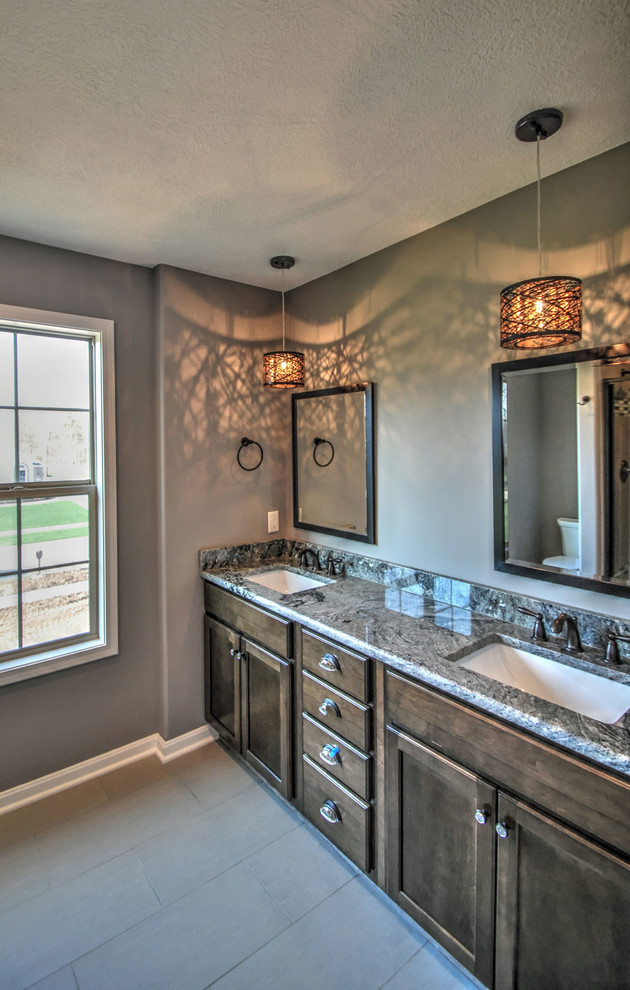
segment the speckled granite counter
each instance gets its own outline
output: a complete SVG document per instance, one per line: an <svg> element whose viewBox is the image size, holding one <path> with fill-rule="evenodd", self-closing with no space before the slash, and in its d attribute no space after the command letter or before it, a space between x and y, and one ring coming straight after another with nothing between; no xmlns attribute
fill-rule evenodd
<svg viewBox="0 0 630 990"><path fill-rule="evenodd" d="M271 564L258 560L254 565L220 566L222 559L201 557L203 578L321 634L326 635L421 682L434 687L481 710L625 776L630 777L630 712L610 726L537 698L459 666L453 662L483 645L501 640L630 685L630 666L626 663L613 670L603 665L602 651L587 647L579 657L559 653L560 640L550 641L549 648L540 649L528 640L528 628L428 597L421 585L399 588L352 576L337 578L335 582L304 592L285 595L248 580L248 576L285 565L294 570L294 559L278 557Z"/></svg>

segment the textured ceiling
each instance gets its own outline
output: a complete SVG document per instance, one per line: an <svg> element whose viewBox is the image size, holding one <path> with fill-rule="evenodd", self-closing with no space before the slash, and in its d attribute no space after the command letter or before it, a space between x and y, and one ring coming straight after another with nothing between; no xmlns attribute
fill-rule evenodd
<svg viewBox="0 0 630 990"><path fill-rule="evenodd" d="M286 287L301 284L535 180L535 153L512 136L515 120L540 106L559 106L566 114L562 131L542 147L543 173L552 173L630 140L630 4L625 0L19 0L0 0L0 233L151 266L160 262L278 289L279 274L267 262L274 253L294 253L299 263L286 277Z"/></svg>

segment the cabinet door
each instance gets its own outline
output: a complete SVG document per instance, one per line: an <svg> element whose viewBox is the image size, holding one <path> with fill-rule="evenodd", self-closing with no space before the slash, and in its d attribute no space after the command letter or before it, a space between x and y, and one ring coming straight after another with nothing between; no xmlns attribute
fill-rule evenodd
<svg viewBox="0 0 630 990"><path fill-rule="evenodd" d="M239 637L236 632L218 621L205 616L205 708L206 720L217 729L222 739L236 750L240 750L241 727L240 712L240 682Z"/></svg>
<svg viewBox="0 0 630 990"><path fill-rule="evenodd" d="M628 947L630 927L630 864L518 801L500 794L498 816L507 829L507 836L497 841L497 935L496 986L497 990L615 990L626 990L630 985L630 953Z"/></svg>
<svg viewBox="0 0 630 990"><path fill-rule="evenodd" d="M292 663L280 658L247 640L242 640L242 752L246 760L266 779L287 798L292 798L292 790L291 730Z"/></svg>
<svg viewBox="0 0 630 990"><path fill-rule="evenodd" d="M492 981L493 949L493 906L496 790L480 778L403 733L387 726L385 786L386 806L387 893L455 957L488 986ZM481 823L474 818L478 811Z"/></svg>

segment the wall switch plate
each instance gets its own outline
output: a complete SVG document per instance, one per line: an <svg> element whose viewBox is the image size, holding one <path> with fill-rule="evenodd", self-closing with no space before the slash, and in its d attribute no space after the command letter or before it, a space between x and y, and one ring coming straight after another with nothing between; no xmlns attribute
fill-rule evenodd
<svg viewBox="0 0 630 990"><path fill-rule="evenodd" d="M275 510L268 512L268 533L273 533L279 531L279 510Z"/></svg>

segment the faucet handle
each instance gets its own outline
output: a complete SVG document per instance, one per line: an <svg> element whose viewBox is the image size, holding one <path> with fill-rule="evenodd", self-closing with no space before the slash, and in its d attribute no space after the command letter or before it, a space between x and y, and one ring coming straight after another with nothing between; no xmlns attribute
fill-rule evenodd
<svg viewBox="0 0 630 990"><path fill-rule="evenodd" d="M536 612L524 607L519 607L517 610L523 614L536 618L531 636L532 640L543 641L548 641L543 619L543 614L540 612Z"/></svg>
<svg viewBox="0 0 630 990"><path fill-rule="evenodd" d="M618 646L618 641L630 642L630 637L616 634L613 630L609 629L608 632L608 642L605 655L605 662L617 664L621 663L621 659Z"/></svg>

